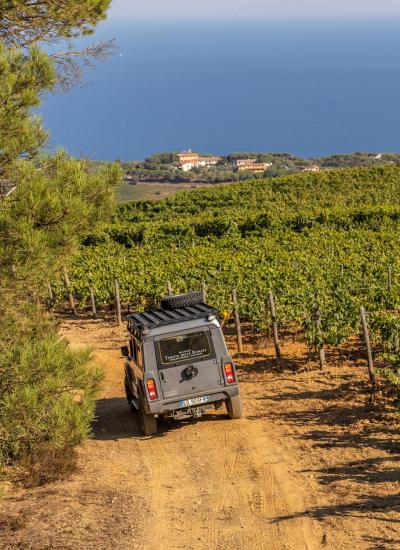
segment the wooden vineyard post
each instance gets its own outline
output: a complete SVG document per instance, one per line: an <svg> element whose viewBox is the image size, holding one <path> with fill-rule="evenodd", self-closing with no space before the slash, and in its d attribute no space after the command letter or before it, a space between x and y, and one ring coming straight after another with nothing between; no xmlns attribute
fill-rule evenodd
<svg viewBox="0 0 400 550"><path fill-rule="evenodd" d="M373 392L375 391L376 387L376 380L375 376L373 358L371 345L368 326L365 308L361 306L360 310L360 314L363 332L364 338L365 343L367 352L368 368L369 377Z"/></svg>
<svg viewBox="0 0 400 550"><path fill-rule="evenodd" d="M93 318L95 318L97 313L96 306L94 291L92 286L89 287L90 293L91 306Z"/></svg>
<svg viewBox="0 0 400 550"><path fill-rule="evenodd" d="M167 292L170 297L173 293L171 283L168 279L167 284Z"/></svg>
<svg viewBox="0 0 400 550"><path fill-rule="evenodd" d="M50 307L54 307L55 302L55 298L53 290L50 281L48 284L49 299Z"/></svg>
<svg viewBox="0 0 400 550"><path fill-rule="evenodd" d="M390 293L392 290L392 269L390 265L388 268L388 289Z"/></svg>
<svg viewBox="0 0 400 550"><path fill-rule="evenodd" d="M323 369L326 367L326 358L324 345L322 333L321 314L318 306L316 306L315 313L315 320L317 332L317 336L319 340L318 344L318 348L320 368Z"/></svg>
<svg viewBox="0 0 400 550"><path fill-rule="evenodd" d="M76 310L75 303L73 295L71 291L71 287L68 272L64 265L62 269L63 276L68 293L68 295L70 307L71 312L76 316Z"/></svg>
<svg viewBox="0 0 400 550"><path fill-rule="evenodd" d="M400 401L400 368L398 368L397 371L397 401Z"/></svg>
<svg viewBox="0 0 400 550"><path fill-rule="evenodd" d="M268 296L270 310L272 322L272 328L274 344L276 355L277 362L280 363L282 356L281 350L278 333L278 329L276 317L276 312L275 308L274 297L272 291L269 291Z"/></svg>
<svg viewBox="0 0 400 550"><path fill-rule="evenodd" d="M242 338L240 320L238 308L237 295L236 289L232 289L232 298L234 309L234 315L235 323L237 338L237 348L239 353L243 352L242 351Z"/></svg>
<svg viewBox="0 0 400 550"><path fill-rule="evenodd" d="M202 299L203 303L207 303L207 289L206 285L204 281L202 281L201 291L202 293Z"/></svg>
<svg viewBox="0 0 400 550"><path fill-rule="evenodd" d="M114 283L115 291L116 305L117 319L118 325L122 325L121 305L120 300L119 283L117 279L115 279Z"/></svg>

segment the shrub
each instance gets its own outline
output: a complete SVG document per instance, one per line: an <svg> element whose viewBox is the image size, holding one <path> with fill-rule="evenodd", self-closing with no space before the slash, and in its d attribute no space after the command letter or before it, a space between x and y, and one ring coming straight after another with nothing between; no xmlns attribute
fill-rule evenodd
<svg viewBox="0 0 400 550"><path fill-rule="evenodd" d="M66 341L58 337L54 328L43 328L43 334L41 338L31 332L28 336L14 324L13 342L1 348L0 364L0 465L19 463L32 466L46 464L49 470L54 469L55 464L62 464L61 458L76 445L81 442L90 435L90 427L94 414L94 399L100 382L102 378L101 371L90 363L91 353L88 349L76 351L71 349Z"/></svg>

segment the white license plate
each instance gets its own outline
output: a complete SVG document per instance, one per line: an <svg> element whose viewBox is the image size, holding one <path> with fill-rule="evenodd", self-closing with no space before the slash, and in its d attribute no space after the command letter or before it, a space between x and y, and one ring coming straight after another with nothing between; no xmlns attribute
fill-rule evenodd
<svg viewBox="0 0 400 550"><path fill-rule="evenodd" d="M181 408L199 405L206 403L210 401L210 396L201 396L203 397L198 397L190 399L184 400L179 401L179 405Z"/></svg>

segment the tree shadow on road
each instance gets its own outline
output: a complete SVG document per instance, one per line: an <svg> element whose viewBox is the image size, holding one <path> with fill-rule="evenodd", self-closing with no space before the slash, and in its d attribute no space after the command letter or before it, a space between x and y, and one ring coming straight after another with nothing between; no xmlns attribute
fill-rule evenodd
<svg viewBox="0 0 400 550"><path fill-rule="evenodd" d="M387 538L380 536L371 536L365 535L363 538L366 544L368 544L368 550L397 550L400 546L400 537L395 537Z"/></svg>
<svg viewBox="0 0 400 550"><path fill-rule="evenodd" d="M273 523L280 523L305 517L310 517L319 521L329 518L341 518L345 517L368 522L373 521L381 522L382 531L378 537L373 535L366 534L362 535L363 540L366 544L362 546L367 550L394 550L399 548L400 540L397 535L400 524L400 495L398 493L381 497L366 495L362 495L355 501L337 505L317 506L304 511L286 515L282 515L270 520ZM389 526L391 526L391 531L396 533L395 537L383 531Z"/></svg>
<svg viewBox="0 0 400 550"><path fill-rule="evenodd" d="M362 495L356 501L348 503L313 507L301 512L296 512L292 514L282 515L271 520L272 523L277 523L285 521L308 516L317 519L321 519L329 517L341 517L345 516L350 517L362 517L368 519L380 520L395 524L400 524L400 518L396 512L400 512L400 496L398 492L394 494L381 497L366 495ZM382 516L378 513L387 511L395 512L397 517L389 518L386 515Z"/></svg>
<svg viewBox="0 0 400 550"><path fill-rule="evenodd" d="M301 448L310 447L321 460L309 460L301 473L314 478L327 488L327 495L337 496L335 503L307 509L301 513L275 518L276 523L304 516L316 519L351 517L366 521L363 548L392 550L399 548L400 512L400 442L398 436L398 421L382 395L374 404L369 403L369 386L366 378L355 364L351 373L339 369L313 372L310 377L304 372L298 376L285 372L276 372L273 363L263 360L249 367L253 373L253 383L260 380L260 391L253 398L257 404L250 420L271 419L286 427L291 436L300 441ZM374 529L369 522L378 522ZM246 378L247 365L242 370ZM252 382L250 374L247 382Z"/></svg>

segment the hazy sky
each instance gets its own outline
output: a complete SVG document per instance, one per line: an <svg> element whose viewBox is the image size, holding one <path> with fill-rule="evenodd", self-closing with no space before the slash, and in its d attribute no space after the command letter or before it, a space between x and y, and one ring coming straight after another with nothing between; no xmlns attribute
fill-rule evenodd
<svg viewBox="0 0 400 550"><path fill-rule="evenodd" d="M207 17L305 17L309 18L332 17L355 18L377 17L382 18L400 16L400 0L144 0L113 0L110 17L196 17L200 16Z"/></svg>

